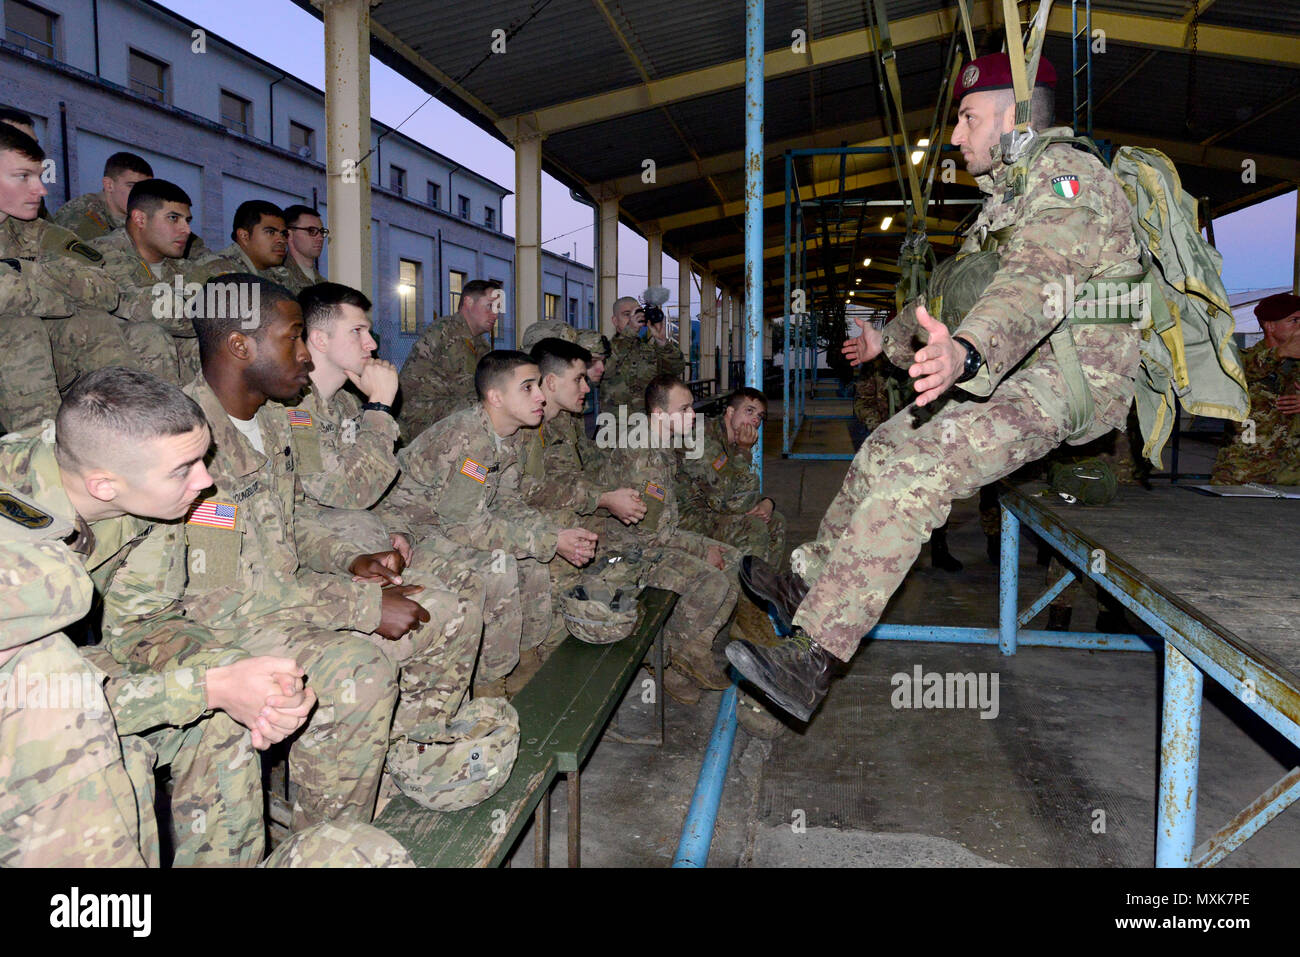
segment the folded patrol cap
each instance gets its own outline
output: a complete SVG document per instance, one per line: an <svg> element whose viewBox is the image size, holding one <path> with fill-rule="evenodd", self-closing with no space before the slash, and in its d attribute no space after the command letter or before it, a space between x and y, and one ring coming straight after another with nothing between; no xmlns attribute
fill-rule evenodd
<svg viewBox="0 0 1300 957"><path fill-rule="evenodd" d="M1266 297L1258 302L1254 310L1255 316L1259 322L1277 321L1286 318L1300 311L1300 297L1290 293L1280 293Z"/></svg>
<svg viewBox="0 0 1300 957"><path fill-rule="evenodd" d="M966 94L983 90L1013 89L1013 82L1010 61L1008 53L994 53L977 58L969 62L962 71L953 97L958 104ZM1046 57L1040 57L1035 85L1054 89L1056 82L1056 71Z"/></svg>

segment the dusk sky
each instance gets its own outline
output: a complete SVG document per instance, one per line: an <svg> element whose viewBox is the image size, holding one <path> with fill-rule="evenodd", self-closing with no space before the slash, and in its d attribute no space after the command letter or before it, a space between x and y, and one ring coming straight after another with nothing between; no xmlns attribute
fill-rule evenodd
<svg viewBox="0 0 1300 957"><path fill-rule="evenodd" d="M164 5L318 88L324 86L323 23L287 0L164 0ZM1215 224L1217 244L1225 259L1223 280L1229 292L1289 285L1292 280L1296 223L1296 195L1295 191L1218 219ZM513 150L436 100L431 100L400 128L405 134L513 190L514 186ZM543 174L543 237L547 248L557 253L576 252L578 261L593 264L593 228L590 208L571 201L567 188ZM384 124L396 125L428 99L428 94L372 58L371 93L372 115ZM627 227L620 227L620 294L639 294L646 283L646 242ZM676 302L677 263L665 256L663 274ZM503 211L503 227L513 234L514 208L512 196L506 198ZM285 37L295 38L292 44L283 43ZM698 290L693 297L698 312Z"/></svg>

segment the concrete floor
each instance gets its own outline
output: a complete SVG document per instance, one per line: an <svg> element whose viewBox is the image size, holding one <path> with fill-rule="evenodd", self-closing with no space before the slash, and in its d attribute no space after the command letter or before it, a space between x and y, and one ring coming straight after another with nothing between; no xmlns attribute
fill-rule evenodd
<svg viewBox="0 0 1300 957"><path fill-rule="evenodd" d="M811 723L767 743L738 730L709 861L710 867L855 866L1150 866L1153 861L1161 670L1156 654L1027 649L1008 658L994 648L876 641L864 646ZM582 775L582 853L584 866L668 866L675 849L720 698L713 692L692 709L668 700L668 742L663 749L602 740ZM1296 749L1208 681L1203 725L1198 842L1300 762ZM956 575L930 569L927 548L884 618L897 623L993 624L996 620L997 571L988 561L973 499L954 506L949 547L967 568ZM766 487L788 519L791 546L814 536L817 522L840 485L847 463L782 460L780 407L774 406L767 430ZM924 672L973 672L999 676L998 717L984 720L976 709L899 709L892 706L893 675L911 674L918 664ZM1277 818L1220 866L1294 866L1300 862L1300 812L1292 810ZM817 420L800 437L799 451L851 451L845 420ZM567 816L565 788L557 787L553 799L552 864L564 866ZM618 713L625 730L649 729L650 714L635 690ZM1022 604L1044 574L1028 544L1021 554ZM1097 603L1087 595L1075 607L1073 628L1091 631ZM1210 451L1185 442L1183 469L1207 469ZM513 866L532 866L532 832L518 846ZM826 403L818 411L848 412L848 403Z"/></svg>

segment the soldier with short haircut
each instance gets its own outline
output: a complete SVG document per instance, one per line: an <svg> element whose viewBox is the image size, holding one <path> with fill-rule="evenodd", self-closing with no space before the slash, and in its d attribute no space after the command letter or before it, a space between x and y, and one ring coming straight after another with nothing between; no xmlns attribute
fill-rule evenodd
<svg viewBox="0 0 1300 957"><path fill-rule="evenodd" d="M122 227L126 217L129 197L135 184L154 177L153 169L145 159L135 154L123 151L112 154L104 165L101 192L84 194L66 203L58 209L53 218L53 223L73 232L82 240L88 242Z"/></svg>
<svg viewBox="0 0 1300 957"><path fill-rule="evenodd" d="M595 551L597 535L572 523L572 528L526 504L521 493L521 452L542 420L545 401L538 386L538 369L527 354L514 351L492 351L479 361L474 377L478 402L433 424L398 454L403 474L380 507L390 527L408 532L417 549L439 557L484 569L487 586L483 645L475 683L475 697L496 697L504 691L504 679L517 665L522 651L540 644L549 634L551 623L549 563L558 556L578 567L588 563Z"/></svg>
<svg viewBox="0 0 1300 957"><path fill-rule="evenodd" d="M622 297L614 303L612 321L616 331L611 343L611 354L602 385L601 403L604 409L616 414L619 405L627 405L630 411L642 411L645 390L651 379L658 375L683 376L685 367L684 358L676 343L667 342L664 322L648 323L643 309L634 297Z"/></svg>
<svg viewBox="0 0 1300 957"><path fill-rule="evenodd" d="M401 370L401 405L399 423L407 442L415 439L431 425L457 411L474 405L476 401L475 379L478 363L492 348L493 330L501 309L500 284L482 280L474 280L465 284L456 314L432 322L412 348Z"/></svg>
<svg viewBox="0 0 1300 957"><path fill-rule="evenodd" d="M721 418L709 418L704 425L704 454L694 458L679 449L676 489L683 528L732 545L745 554L758 555L774 567L779 567L784 559L785 521L772 499L761 495L758 480L751 466L752 450L758 439L758 429L766 416L767 399L760 391L746 386L732 393Z"/></svg>
<svg viewBox="0 0 1300 957"><path fill-rule="evenodd" d="M53 418L59 406L59 389L69 387L79 374L108 366L140 368L165 377L176 362L161 328L144 324L133 327L108 313L117 306L119 293L111 278L102 270L102 256L67 230L37 218L42 197L48 193L40 178L44 154L39 145L13 126L0 123L0 423L12 431Z"/></svg>
<svg viewBox="0 0 1300 957"><path fill-rule="evenodd" d="M859 320L863 333L843 347L855 366L885 352L897 365L909 365L917 399L881 426L863 443L814 540L791 553L792 574L778 573L756 556L746 556L740 576L748 589L770 604L792 636L770 649L735 640L726 652L737 669L787 712L808 721L827 691L833 660L848 662L906 576L927 536L947 518L953 502L1043 456L1062 443L1081 444L1124 425L1139 367L1139 335L1132 322L1062 325L1062 314L1043 307L1048 282L1080 288L1093 279L1133 281L1144 274L1131 206L1120 182L1094 155L1069 145L1070 129L1050 127L1055 73L1047 59L1039 60L1027 131L1016 131L1017 106L1009 57L1006 53L980 57L964 67L957 90L958 118L952 137L985 196L984 206L962 247L962 253L997 250L998 268L953 329L932 317L920 300L907 305L882 333ZM940 401L958 384L977 402L954 396L918 427L912 409ZM951 261L961 270L981 261L968 256ZM915 352L914 339L922 332L929 342Z"/></svg>
<svg viewBox="0 0 1300 957"><path fill-rule="evenodd" d="M289 233L285 225L284 212L276 205L264 200L249 200L239 205L233 219L230 245L199 260L199 265L215 275L227 272L248 272L280 285L286 285L287 273L283 265L287 254Z"/></svg>
<svg viewBox="0 0 1300 957"><path fill-rule="evenodd" d="M1287 485L1300 484L1300 427L1296 417L1300 407L1300 297L1289 293L1280 293L1263 299L1255 306L1255 315L1264 334L1263 339L1240 353L1250 397L1250 420L1238 425L1236 440L1220 449L1213 468L1211 482L1215 484L1257 483Z"/></svg>
<svg viewBox="0 0 1300 957"><path fill-rule="evenodd" d="M185 385L199 373L198 351L193 322L187 314L186 290L205 282L215 271L183 257L191 236L192 204L189 195L178 185L158 178L137 182L128 201L125 226L92 241L89 245L104 256L103 266L122 292L115 314L129 322L159 325L171 338L177 356L174 380Z"/></svg>
<svg viewBox="0 0 1300 957"><path fill-rule="evenodd" d="M307 672L321 703L289 753L298 792L291 817L294 831L323 820L368 821L373 815L397 693L394 666L366 634L397 641L430 617L410 596L419 587L398 585L401 565L395 552L355 555L342 576L328 535L313 531L310 516L298 514L292 420L282 402L294 401L309 381L310 355L304 343L301 308L289 290L251 274L231 274L209 282L247 284L258 311L246 317L226 310L195 317L203 373L184 390L199 404L211 426L215 450L209 465L215 487L190 510L185 523L154 526L114 577L105 600L106 647L120 661L155 665L173 655L166 634L188 622L200 622L221 641L256 654L292 655ZM395 583L384 590L374 580Z"/></svg>
<svg viewBox="0 0 1300 957"><path fill-rule="evenodd" d="M284 210L284 219L288 233L288 248L284 263L284 284L296 294L300 293L309 286L325 282L324 278L316 269L329 229L324 227L318 209L295 203Z"/></svg>
<svg viewBox="0 0 1300 957"><path fill-rule="evenodd" d="M303 672L290 657L251 657L240 649L221 645L193 621L171 635L176 656L161 669L117 664L99 648L78 649L59 630L87 616L92 598L152 522L181 518L211 480L203 463L211 438L203 413L178 388L141 372L107 368L85 376L69 390L55 421L0 439L0 556L7 575L0 591L0 738L0 866L159 866L159 850L153 800L155 766L170 765L174 865L251 865L260 860L264 845L260 773L252 748L262 749L297 731L316 702L313 691L302 686ZM37 701L34 686L44 682L46 696Z"/></svg>

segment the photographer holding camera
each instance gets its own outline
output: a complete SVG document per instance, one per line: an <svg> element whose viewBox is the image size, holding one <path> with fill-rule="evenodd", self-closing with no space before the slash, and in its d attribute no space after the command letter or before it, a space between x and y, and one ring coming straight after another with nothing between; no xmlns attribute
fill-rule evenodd
<svg viewBox="0 0 1300 957"><path fill-rule="evenodd" d="M623 297L615 301L612 320L616 333L611 342L612 350L601 386L601 409L616 414L619 405L627 405L630 411L643 411L645 388L656 375L667 374L680 378L684 376L685 362L677 344L667 339L665 318L661 306L670 297L667 287L656 286L646 290L644 308L634 297Z"/></svg>

